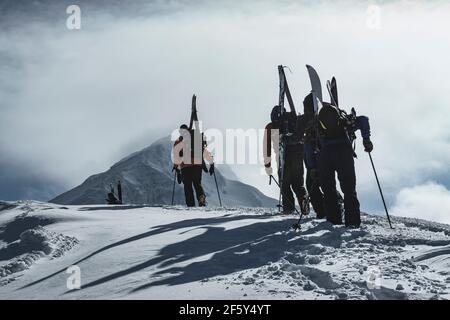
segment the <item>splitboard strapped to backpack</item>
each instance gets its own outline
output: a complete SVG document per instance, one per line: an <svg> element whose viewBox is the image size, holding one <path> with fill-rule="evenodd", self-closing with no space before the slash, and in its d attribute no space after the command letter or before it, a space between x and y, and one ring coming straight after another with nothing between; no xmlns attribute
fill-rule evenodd
<svg viewBox="0 0 450 320"><path fill-rule="evenodd" d="M351 109L351 114L349 115L343 110L339 108L337 85L336 77L333 77L331 81L327 81L327 89L330 96L331 103L323 102L321 83L317 72L312 66L306 65L307 70L310 78L314 103L314 114L317 119L315 123L316 128L315 129L318 135L329 139L340 138L346 139L352 146L356 138L356 112L354 108ZM355 150L353 151L354 158L356 156Z"/></svg>
<svg viewBox="0 0 450 320"><path fill-rule="evenodd" d="M309 132L307 132L308 136L314 143L315 153L318 153L320 148L319 141L318 116L319 110L322 106L322 91L321 82L319 77L315 69L311 65L306 65L310 80L311 84L311 90L313 110L310 110L311 115Z"/></svg>

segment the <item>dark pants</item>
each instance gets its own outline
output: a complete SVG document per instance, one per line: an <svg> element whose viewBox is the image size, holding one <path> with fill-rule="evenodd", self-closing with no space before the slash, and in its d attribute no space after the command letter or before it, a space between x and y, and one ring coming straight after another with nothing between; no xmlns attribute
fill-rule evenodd
<svg viewBox="0 0 450 320"><path fill-rule="evenodd" d="M304 186L304 180L303 176L304 172L303 167L303 152L287 152L285 156L285 160L284 171L282 181L282 200L283 210L288 211L293 211L295 208L295 200L292 191L293 191L298 199L303 197L306 193Z"/></svg>
<svg viewBox="0 0 450 320"><path fill-rule="evenodd" d="M342 144L324 146L320 152L318 164L320 184L324 193L325 209L328 221L334 224L342 224L342 218L336 188L335 172L339 180L341 189L344 194L345 225L360 226L360 207L356 191L356 179L353 154L353 151L350 145Z"/></svg>
<svg viewBox="0 0 450 320"><path fill-rule="evenodd" d="M185 195L186 205L189 207L195 207L195 201L193 189L194 187L196 194L198 200L200 196L204 195L204 191L201 185L202 171L202 167L198 165L192 165L194 166L185 167L181 169Z"/></svg>
<svg viewBox="0 0 450 320"><path fill-rule="evenodd" d="M306 186L310 199L311 204L313 208L317 215L317 218L321 219L326 218L326 215L324 207L324 196L320 188L320 183L318 174L317 169L311 168L307 168L306 181Z"/></svg>

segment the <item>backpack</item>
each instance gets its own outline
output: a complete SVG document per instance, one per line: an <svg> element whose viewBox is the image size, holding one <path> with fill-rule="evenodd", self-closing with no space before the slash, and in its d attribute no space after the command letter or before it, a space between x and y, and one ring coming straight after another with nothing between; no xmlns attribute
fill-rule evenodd
<svg viewBox="0 0 450 320"><path fill-rule="evenodd" d="M323 103L323 106L320 110L318 116L318 121L319 133L323 138L330 139L335 139L339 138L346 137L346 120L335 106L327 103Z"/></svg>
<svg viewBox="0 0 450 320"><path fill-rule="evenodd" d="M282 127L281 132L283 133L287 133L286 137L285 138L286 143L288 146L293 145L297 145L302 144L303 140L303 132L304 131L299 128L299 121L298 116L292 113L293 112L289 112L284 114L284 120L282 124Z"/></svg>
<svg viewBox="0 0 450 320"><path fill-rule="evenodd" d="M183 158L183 152L186 147L186 151L190 152L190 159L183 159L191 162L194 161L193 165L194 164L204 164L203 157L203 153L206 146L206 140L203 133L200 134L196 133L194 129L191 129L186 131L190 132L189 133L190 142L189 146L185 144L183 149L179 153L179 157ZM181 143L184 139L183 134L179 139ZM197 140L200 135L201 141Z"/></svg>
<svg viewBox="0 0 450 320"><path fill-rule="evenodd" d="M272 110L271 114L271 118L274 128L278 129L283 137L287 146L301 145L303 141L303 130L300 129L298 116L292 112L288 112L283 108L282 114L279 106L275 106Z"/></svg>

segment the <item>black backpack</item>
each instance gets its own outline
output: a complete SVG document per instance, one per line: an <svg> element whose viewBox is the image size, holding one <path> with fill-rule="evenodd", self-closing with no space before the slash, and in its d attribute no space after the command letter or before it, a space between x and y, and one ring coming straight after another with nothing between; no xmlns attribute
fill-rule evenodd
<svg viewBox="0 0 450 320"><path fill-rule="evenodd" d="M346 121L339 111L336 107L328 103L323 103L323 106L320 110L318 116L318 122L319 132L322 137L328 139L335 139L339 138L346 137Z"/></svg>
<svg viewBox="0 0 450 320"><path fill-rule="evenodd" d="M279 130L280 135L282 135L287 145L297 144L301 143L303 134L302 130L299 130L299 117L293 112L288 112L283 108L281 113L281 109L279 106L275 106L272 110L271 115L271 120L273 124L273 128Z"/></svg>
<svg viewBox="0 0 450 320"><path fill-rule="evenodd" d="M303 138L303 130L300 128L299 117L295 114L291 112L286 112L283 116L283 118L280 129L281 133L285 135L285 139L286 145L297 145L302 144Z"/></svg>

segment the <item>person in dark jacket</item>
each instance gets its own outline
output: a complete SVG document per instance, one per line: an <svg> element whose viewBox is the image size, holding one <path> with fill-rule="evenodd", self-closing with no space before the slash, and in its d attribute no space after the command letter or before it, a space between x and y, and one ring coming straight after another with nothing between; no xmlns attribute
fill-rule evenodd
<svg viewBox="0 0 450 320"><path fill-rule="evenodd" d="M306 170L306 188L309 195L311 204L315 212L318 219L326 218L326 215L324 205L324 196L321 190L318 172L318 158L320 151L320 147L318 133L316 129L315 124L313 97L312 93L308 94L303 101L304 109L304 113L301 120L304 122L305 131L304 140L304 159Z"/></svg>
<svg viewBox="0 0 450 320"><path fill-rule="evenodd" d="M210 165L209 171L210 175L214 175L214 160L207 148L202 134L197 131L189 130L187 125L184 124L180 126L180 137L175 141L172 152L173 164L173 170L177 172L178 180L183 182L186 204L189 207L195 207L194 188L196 195L199 207L206 206L206 196L201 183L202 175L202 170L206 168L204 161L205 158Z"/></svg>
<svg viewBox="0 0 450 320"><path fill-rule="evenodd" d="M277 160L278 174L278 178L281 184L281 196L282 200L283 214L292 214L295 210L295 200L293 194L294 193L301 209L303 213L308 214L309 204L306 191L304 187L303 152L303 127L299 116L286 111L280 112L281 108L275 105L271 113L271 122L266 125L263 144L264 161L266 173L272 177L273 171L271 166L272 146ZM285 149L280 157L280 139L285 139L284 142ZM282 128L283 122L286 126L284 134ZM283 173L281 169L280 158L283 164ZM282 113L284 118L279 118Z"/></svg>
<svg viewBox="0 0 450 320"><path fill-rule="evenodd" d="M316 125L317 118L314 115L313 93L309 93L305 98L303 102L304 108L304 113L301 117L305 127L304 144L304 159L306 170L306 188L309 195L311 204L315 212L318 219L322 219L326 218L326 215L324 203L324 196L322 191L319 177L318 160L320 152L320 147L319 134ZM340 215L343 210L343 198L339 191L336 191L340 211Z"/></svg>
<svg viewBox="0 0 450 320"><path fill-rule="evenodd" d="M352 147L352 141L354 140L356 131L360 130L363 140L363 144L366 152L371 152L373 149L373 145L370 139L370 130L369 119L364 116L356 116L354 112L349 116L331 104L324 102L322 107L319 111L318 118L318 128L320 139L320 153L318 159L318 170L320 183L324 196L324 206L328 221L334 224L342 224L342 216L339 206L336 188L335 174L337 174L341 189L344 195L345 225L348 227L359 228L361 223L360 212L360 205L357 197L356 186L356 178L354 162L355 153Z"/></svg>

